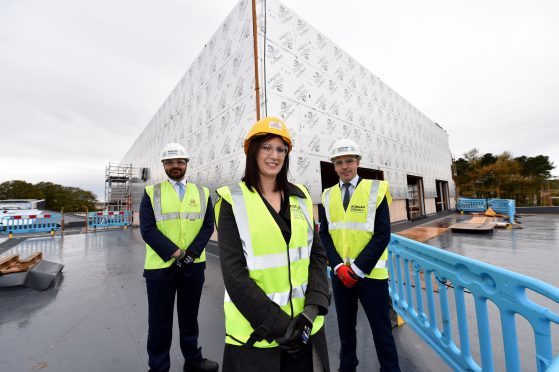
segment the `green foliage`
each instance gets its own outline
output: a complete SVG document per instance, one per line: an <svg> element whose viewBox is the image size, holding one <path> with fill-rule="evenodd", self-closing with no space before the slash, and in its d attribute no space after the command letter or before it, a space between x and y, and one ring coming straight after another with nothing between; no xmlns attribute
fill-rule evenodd
<svg viewBox="0 0 559 372"><path fill-rule="evenodd" d="M23 181L8 181L0 184L0 199L45 199L46 209L57 211L63 209L69 212L85 211L86 208L90 210L95 210L96 197L92 192L74 187L68 187L48 182L40 182L34 185Z"/></svg>
<svg viewBox="0 0 559 372"><path fill-rule="evenodd" d="M472 149L454 162L457 175L456 181L460 195L469 197L488 198L502 198L515 199L518 206L543 205L549 194L545 188L549 188L549 181L545 181L551 176L551 170L555 168L548 156L540 155L533 157L522 156L513 158L511 154L506 152L496 156L490 153L480 155L478 149Z"/></svg>
<svg viewBox="0 0 559 372"><path fill-rule="evenodd" d="M536 177L545 179L550 177L551 175L550 171L555 168L553 164L549 162L549 157L547 156L539 155L535 157L530 157L522 156L514 159L521 163L522 169L522 175L530 177Z"/></svg>
<svg viewBox="0 0 559 372"><path fill-rule="evenodd" d="M44 194L32 184L21 180L14 180L12 181L3 182L0 186L0 200L5 199L44 199Z"/></svg>

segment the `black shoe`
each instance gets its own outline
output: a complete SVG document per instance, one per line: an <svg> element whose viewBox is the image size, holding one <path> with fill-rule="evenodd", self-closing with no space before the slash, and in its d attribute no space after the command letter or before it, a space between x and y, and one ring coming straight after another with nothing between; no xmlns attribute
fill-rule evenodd
<svg viewBox="0 0 559 372"><path fill-rule="evenodd" d="M185 362L183 368L183 372L217 372L220 365L216 362L204 358L198 363L186 361Z"/></svg>

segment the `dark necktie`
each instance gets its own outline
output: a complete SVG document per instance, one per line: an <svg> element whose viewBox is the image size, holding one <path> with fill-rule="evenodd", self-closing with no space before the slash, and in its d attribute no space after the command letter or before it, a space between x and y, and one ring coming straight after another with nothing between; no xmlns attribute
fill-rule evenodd
<svg viewBox="0 0 559 372"><path fill-rule="evenodd" d="M350 196L349 189L351 184L349 183L344 183L345 191L343 199L343 202L344 210L347 210L348 204L349 206Z"/></svg>

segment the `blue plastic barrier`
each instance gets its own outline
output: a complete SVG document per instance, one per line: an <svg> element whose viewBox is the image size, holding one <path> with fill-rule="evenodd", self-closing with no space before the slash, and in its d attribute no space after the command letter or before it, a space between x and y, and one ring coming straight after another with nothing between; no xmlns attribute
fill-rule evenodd
<svg viewBox="0 0 559 372"><path fill-rule="evenodd" d="M559 357L557 357L553 363L549 366L546 372L559 372Z"/></svg>
<svg viewBox="0 0 559 372"><path fill-rule="evenodd" d="M449 366L455 370L482 371L494 371L494 360L490 330L490 323L487 300L496 305L499 312L506 367L506 371L520 371L521 367L520 362L515 317L522 317L528 321L534 333L536 370L542 372L551 366L556 367L559 363L557 359L553 361L551 333L551 323L559 324L559 315L531 300L527 295L527 289L559 304L559 289L541 281L393 234L389 246L389 251L390 293L395 311L434 349ZM471 352L464 289L470 290L475 306L481 366L474 359ZM456 319L460 348L453 340L449 303L449 291L453 292L456 309ZM433 284L433 279L437 280L439 307L435 303L436 290ZM420 273L423 273L425 290L422 290L422 282ZM533 350L522 350L522 354L532 352Z"/></svg>
<svg viewBox="0 0 559 372"><path fill-rule="evenodd" d="M458 211L469 212L485 212L487 209L487 201L484 199L475 199L461 198L456 202L456 207Z"/></svg>
<svg viewBox="0 0 559 372"><path fill-rule="evenodd" d="M469 212L485 212L490 206L495 212L508 215L511 223L515 223L514 219L515 211L515 200L511 199L503 199L493 198L487 199L465 198L459 198L456 204L456 208L458 211Z"/></svg>
<svg viewBox="0 0 559 372"><path fill-rule="evenodd" d="M515 207L515 200L511 199L489 199L488 204L495 212L508 215L509 217L510 223L514 223Z"/></svg>
<svg viewBox="0 0 559 372"><path fill-rule="evenodd" d="M0 233L5 234L18 234L27 233L48 232L60 230L61 224L61 215L56 213L52 213L48 214L29 215L19 216L5 216L1 218L2 223L1 224Z"/></svg>
<svg viewBox="0 0 559 372"><path fill-rule="evenodd" d="M87 216L87 220L88 228L112 227L127 226L131 225L131 211L104 211L102 212L89 212Z"/></svg>

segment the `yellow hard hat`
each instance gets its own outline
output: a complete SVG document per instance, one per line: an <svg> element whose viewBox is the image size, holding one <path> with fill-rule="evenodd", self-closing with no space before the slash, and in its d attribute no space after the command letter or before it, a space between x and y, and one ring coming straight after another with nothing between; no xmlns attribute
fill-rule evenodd
<svg viewBox="0 0 559 372"><path fill-rule="evenodd" d="M290 152L292 148L292 143L290 134L285 122L281 119L274 117L265 117L254 124L248 133L244 141L244 151L247 155L249 145L252 138L257 136L269 134L273 134L282 137L287 144Z"/></svg>

